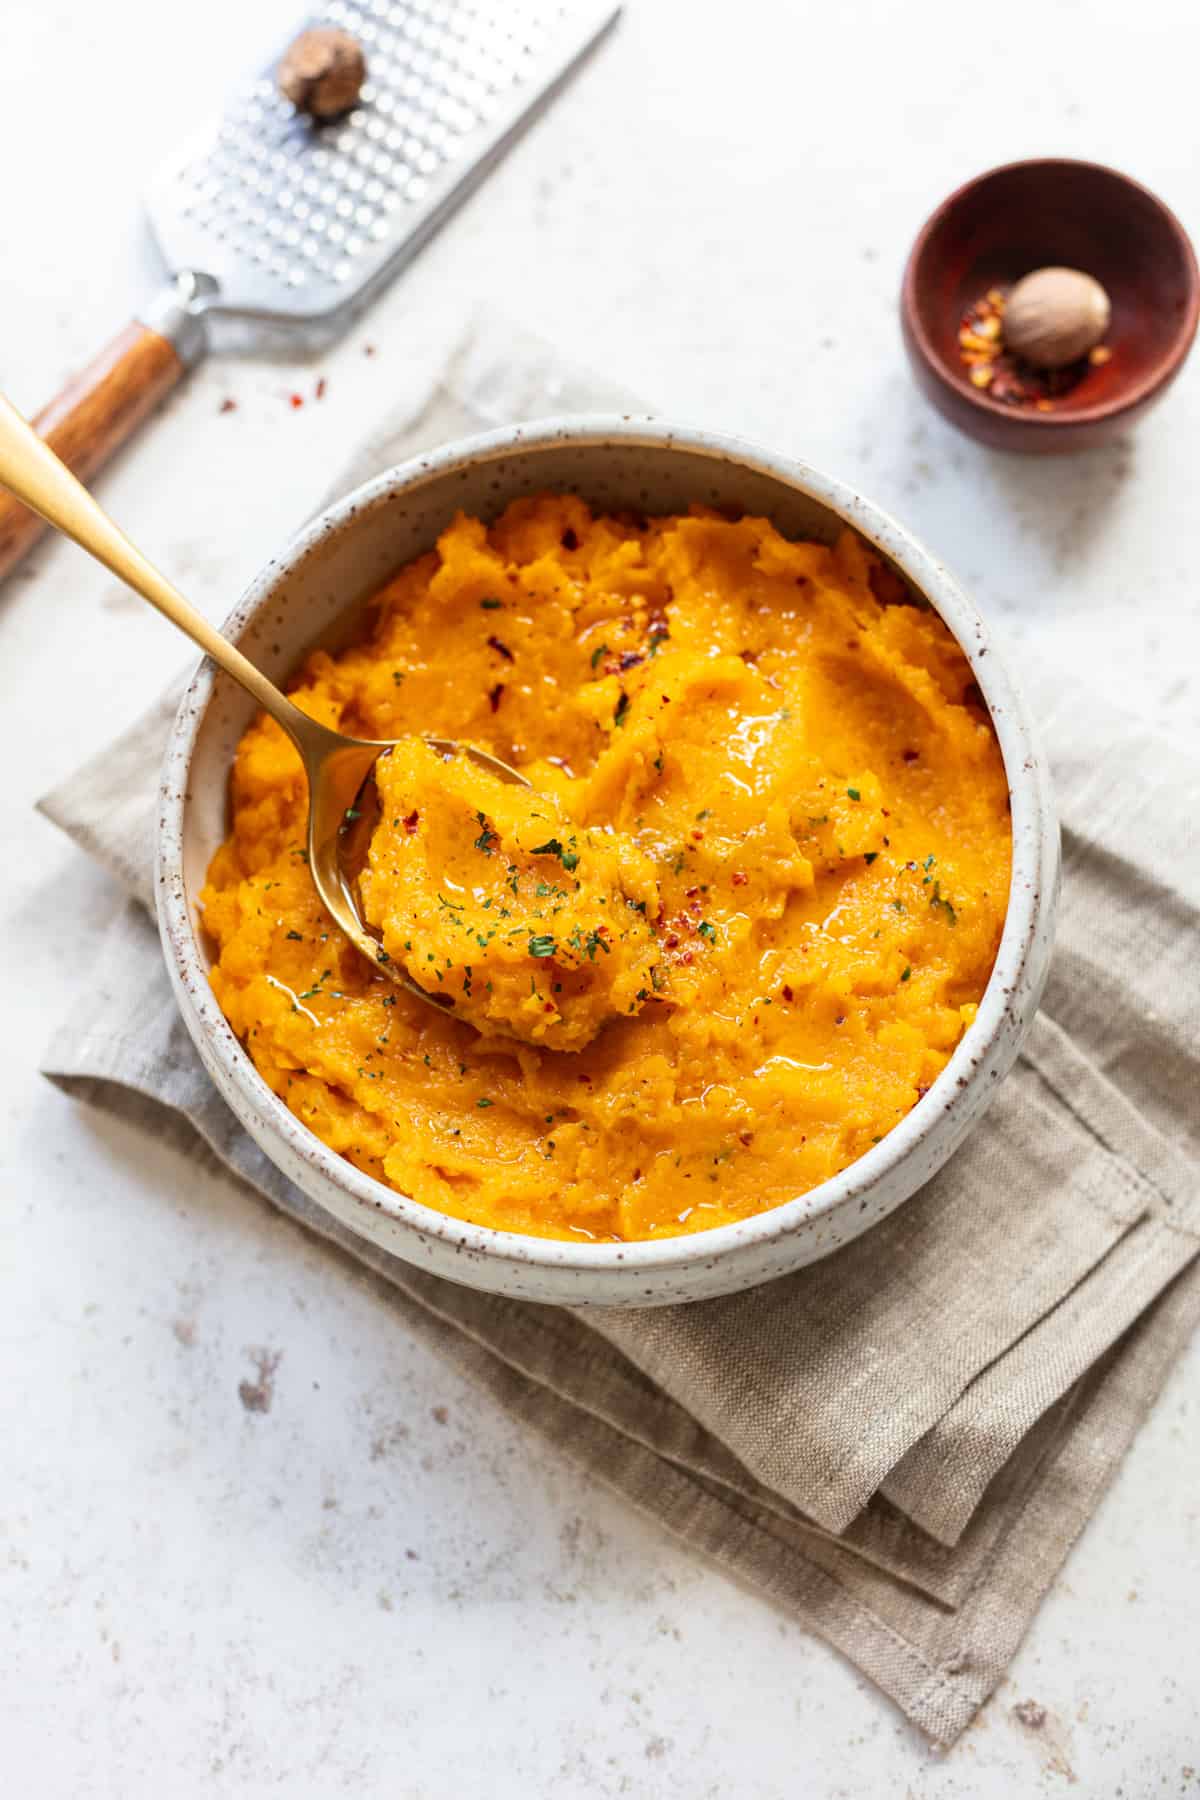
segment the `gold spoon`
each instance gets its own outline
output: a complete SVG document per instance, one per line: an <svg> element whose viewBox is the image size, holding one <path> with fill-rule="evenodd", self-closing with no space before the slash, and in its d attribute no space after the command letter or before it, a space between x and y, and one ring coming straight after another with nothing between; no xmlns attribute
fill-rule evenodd
<svg viewBox="0 0 1200 1800"><path fill-rule="evenodd" d="M282 694L247 658L196 612L111 521L96 501L4 396L0 394L0 484L79 545L160 612L249 693L289 736L302 760L309 792L307 849L310 872L320 900L344 934L365 957L414 995L444 1013L446 1007L391 961L363 922L349 868L347 821L372 810L361 802L378 758L392 749L392 741L367 741L342 736L309 717ZM525 777L500 759L472 745L436 736L422 740L444 757L461 752L486 771L510 783L530 786Z"/></svg>

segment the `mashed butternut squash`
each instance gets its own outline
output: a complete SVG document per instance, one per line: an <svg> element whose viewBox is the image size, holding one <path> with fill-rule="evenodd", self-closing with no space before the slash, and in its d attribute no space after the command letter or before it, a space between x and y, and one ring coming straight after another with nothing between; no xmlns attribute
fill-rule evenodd
<svg viewBox="0 0 1200 1800"><path fill-rule="evenodd" d="M379 928L385 952L439 1003L482 1030L502 1030L523 1041L574 1050L591 1040L610 1017L636 1014L661 984L657 927L659 896L654 864L628 837L575 825L552 797L506 782L460 756L446 760L420 740L406 740L378 761L376 778L382 809L360 882L364 918Z"/></svg>
<svg viewBox="0 0 1200 1800"><path fill-rule="evenodd" d="M478 743L525 772L536 793L502 785L459 758L446 764L410 740L379 766L382 815L363 880L364 904L389 949L421 983L454 990L454 1011L431 1010L343 941L316 898L303 857L306 793L298 759L278 727L261 717L238 746L231 837L215 856L203 896L217 998L269 1085L320 1138L379 1180L455 1217L536 1235L639 1239L705 1229L774 1207L845 1168L902 1119L948 1061L986 986L1003 926L1010 872L1008 793L1001 755L963 654L934 613L906 604L895 580L849 532L834 547L785 541L765 519L595 517L577 498L546 496L513 504L491 528L463 516L377 596L370 633L344 654L313 654L291 694L303 709L351 735L393 739L424 731Z"/></svg>

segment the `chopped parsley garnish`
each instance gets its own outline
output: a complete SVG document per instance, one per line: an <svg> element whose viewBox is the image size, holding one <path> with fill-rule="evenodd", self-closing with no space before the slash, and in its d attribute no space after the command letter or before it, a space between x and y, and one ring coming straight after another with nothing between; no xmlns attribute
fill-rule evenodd
<svg viewBox="0 0 1200 1800"><path fill-rule="evenodd" d="M603 656L608 653L609 646L605 643L598 646L593 652L590 659L590 666L594 671Z"/></svg>
<svg viewBox="0 0 1200 1800"><path fill-rule="evenodd" d="M406 671L400 670L392 670L392 679L395 686L400 686L406 678Z"/></svg>
<svg viewBox="0 0 1200 1800"><path fill-rule="evenodd" d="M613 717L613 725L618 728L623 726L628 712L630 703L628 693L622 689Z"/></svg>
<svg viewBox="0 0 1200 1800"><path fill-rule="evenodd" d="M699 923L698 928L699 933L710 943L714 942L716 938L716 928L710 921L704 920Z"/></svg>
<svg viewBox="0 0 1200 1800"><path fill-rule="evenodd" d="M943 897L940 892L940 881L935 881L929 903L932 910L940 909L944 911L949 925L953 928L957 923L957 916L956 911L951 902Z"/></svg>
<svg viewBox="0 0 1200 1800"><path fill-rule="evenodd" d="M851 800L857 802L861 800L861 794L859 790L853 787L848 787L846 791Z"/></svg>
<svg viewBox="0 0 1200 1800"><path fill-rule="evenodd" d="M528 943L528 953L537 958L547 958L554 954L556 947L554 936L547 934L531 934Z"/></svg>
<svg viewBox="0 0 1200 1800"><path fill-rule="evenodd" d="M533 848L531 855L550 855L557 856L565 870L571 872L578 866L579 856L577 852L564 846L558 838L552 837L544 844ZM550 891L539 885L538 893Z"/></svg>
<svg viewBox="0 0 1200 1800"><path fill-rule="evenodd" d="M864 861L868 867L877 859L878 853L876 852L869 852L864 855Z"/></svg>
<svg viewBox="0 0 1200 1800"><path fill-rule="evenodd" d="M287 939L295 941L303 941L302 934L294 930L289 930L287 934Z"/></svg>
<svg viewBox="0 0 1200 1800"><path fill-rule="evenodd" d="M493 1102L490 1098L482 1097L477 1100L476 1104L478 1108L487 1108L493 1106Z"/></svg>
<svg viewBox="0 0 1200 1800"><path fill-rule="evenodd" d="M362 814L360 810L353 807L349 807L345 809L344 817L347 822L352 822L360 818Z"/></svg>
<svg viewBox="0 0 1200 1800"><path fill-rule="evenodd" d="M476 814L477 821L482 828L480 835L474 842L474 847L490 857L495 847L499 844L499 836L489 824L485 814L481 811Z"/></svg>
<svg viewBox="0 0 1200 1800"><path fill-rule="evenodd" d="M499 598L491 597L487 597L480 600L480 607L484 610L496 610L502 608L502 602Z"/></svg>
<svg viewBox="0 0 1200 1800"><path fill-rule="evenodd" d="M906 982L910 979L912 971L911 966L906 966L900 977L902 983Z"/></svg>

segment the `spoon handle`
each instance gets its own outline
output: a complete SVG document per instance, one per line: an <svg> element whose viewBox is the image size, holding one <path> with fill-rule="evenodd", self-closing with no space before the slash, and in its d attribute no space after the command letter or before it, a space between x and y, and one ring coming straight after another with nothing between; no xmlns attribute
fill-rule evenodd
<svg viewBox="0 0 1200 1800"><path fill-rule="evenodd" d="M250 694L297 741L311 737L314 724L278 691L273 684L180 595L174 587L123 534L61 460L0 393L0 484L75 542L150 603Z"/></svg>

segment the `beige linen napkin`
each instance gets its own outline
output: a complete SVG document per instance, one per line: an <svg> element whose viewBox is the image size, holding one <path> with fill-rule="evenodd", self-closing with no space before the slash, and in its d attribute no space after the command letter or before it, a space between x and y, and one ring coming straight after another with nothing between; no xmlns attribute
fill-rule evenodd
<svg viewBox="0 0 1200 1800"><path fill-rule="evenodd" d="M174 1008L150 914L154 788L175 694L42 804L44 809L132 895L112 921L94 983L50 1048L44 1070L67 1090L134 1113L150 1129L198 1133L229 1171L373 1270L411 1327L584 1466L833 1642L936 1741L951 1742L999 1680L1039 1603L1200 1315L1198 1159L1200 844L1195 817L1200 767L1056 678L1035 685L1065 825L1065 888L1059 947L1043 1013L985 1122L932 1183L873 1231L816 1266L741 1296L649 1312L567 1311L473 1293L413 1268L356 1239L292 1187L244 1134L208 1082ZM543 349L495 321L471 335L417 410L379 432L338 485L339 491L422 448L505 419L625 405L625 395L564 372Z"/></svg>

